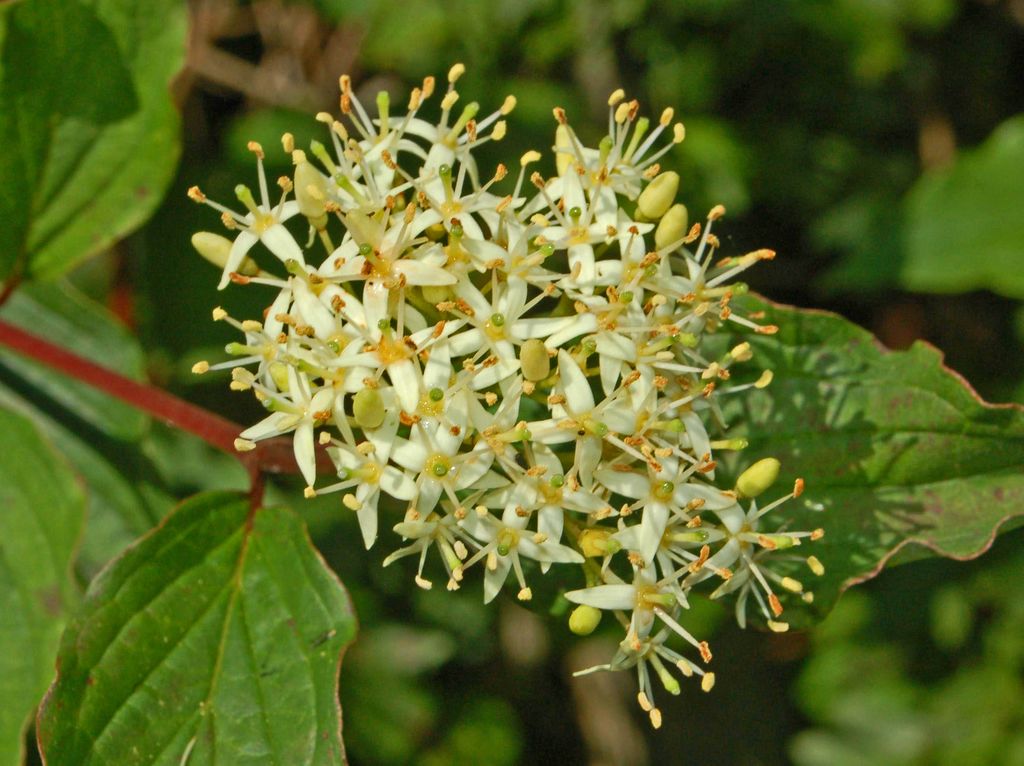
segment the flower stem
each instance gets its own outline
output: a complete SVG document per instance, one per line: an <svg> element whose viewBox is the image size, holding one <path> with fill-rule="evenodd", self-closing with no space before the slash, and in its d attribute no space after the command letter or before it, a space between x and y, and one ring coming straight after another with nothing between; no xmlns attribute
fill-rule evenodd
<svg viewBox="0 0 1024 766"><path fill-rule="evenodd" d="M237 452L233 442L244 427L238 424L153 386L138 382L99 365L7 322L0 320L0 346L8 348L97 389L169 425L197 436L207 443L235 457L248 472L252 485L251 497L257 505L262 495L263 473L298 474L299 470L294 458L291 440L286 438L269 439L258 443L256 449L248 452ZM317 458L324 468L332 469L328 455L320 447Z"/></svg>

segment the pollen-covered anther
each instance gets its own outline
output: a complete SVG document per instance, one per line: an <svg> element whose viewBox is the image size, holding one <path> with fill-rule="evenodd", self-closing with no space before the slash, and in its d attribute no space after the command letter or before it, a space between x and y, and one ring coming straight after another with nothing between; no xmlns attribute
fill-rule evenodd
<svg viewBox="0 0 1024 766"><path fill-rule="evenodd" d="M691 573L695 573L699 572L707 561L710 555L710 546L704 544L700 550L698 557L688 565L688 569Z"/></svg>
<svg viewBox="0 0 1024 766"><path fill-rule="evenodd" d="M200 360L194 364L191 368L191 372L194 374L200 375L204 374L208 372L210 368L209 362L204 360Z"/></svg>
<svg viewBox="0 0 1024 766"><path fill-rule="evenodd" d="M426 579L419 575L414 575L414 581L417 586L424 590L430 590L432 587L432 582Z"/></svg>
<svg viewBox="0 0 1024 766"><path fill-rule="evenodd" d="M520 589L517 595L518 600L523 601L528 601L532 599L532 590L528 587L524 587Z"/></svg>
<svg viewBox="0 0 1024 766"><path fill-rule="evenodd" d="M447 79L450 84L453 84L464 75L466 68L464 64L460 62L456 62L449 70L447 74Z"/></svg>
<svg viewBox="0 0 1024 766"><path fill-rule="evenodd" d="M698 649L705 664L710 663L713 656L707 641L701 641L698 645Z"/></svg>
<svg viewBox="0 0 1024 766"><path fill-rule="evenodd" d="M662 725L662 712L656 707L649 710L649 717L651 724L654 729L659 729Z"/></svg>
<svg viewBox="0 0 1024 766"><path fill-rule="evenodd" d="M701 681L701 689L705 692L710 692L713 688L715 684L715 673L709 672L705 673Z"/></svg>
<svg viewBox="0 0 1024 766"><path fill-rule="evenodd" d="M650 701L647 695L643 691L639 691L637 696L637 700L639 705L644 712L649 712L654 709L653 705Z"/></svg>
<svg viewBox="0 0 1024 766"><path fill-rule="evenodd" d="M542 158L540 152L533 150L529 150L520 157L520 163L521 167L525 167L530 164L538 161Z"/></svg>
<svg viewBox="0 0 1024 766"><path fill-rule="evenodd" d="M782 587L791 592L796 593L801 593L803 590L803 585L796 579L789 577L783 577L781 580Z"/></svg>
<svg viewBox="0 0 1024 766"><path fill-rule="evenodd" d="M451 89L443 98L441 102L441 106L443 110L447 111L451 109L459 99L459 93Z"/></svg>
<svg viewBox="0 0 1024 766"><path fill-rule="evenodd" d="M778 617L782 614L783 608L779 599L774 593L770 593L768 599L770 608L774 616Z"/></svg>

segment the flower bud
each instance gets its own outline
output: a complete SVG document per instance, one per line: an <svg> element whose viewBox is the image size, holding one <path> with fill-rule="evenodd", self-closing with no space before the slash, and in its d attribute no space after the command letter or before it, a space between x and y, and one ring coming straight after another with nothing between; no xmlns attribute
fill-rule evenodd
<svg viewBox="0 0 1024 766"><path fill-rule="evenodd" d="M766 458L756 462L743 472L738 479L736 486L737 491L742 495L749 498L755 498L769 488L777 480L781 464L776 458Z"/></svg>
<svg viewBox="0 0 1024 766"><path fill-rule="evenodd" d="M655 246L659 250L683 239L687 235L688 219L688 211L684 204L678 203L671 206L661 219L655 231Z"/></svg>
<svg viewBox="0 0 1024 766"><path fill-rule="evenodd" d="M440 285L423 285L421 290L424 300L433 305L443 302L450 299L452 295L451 291L448 286Z"/></svg>
<svg viewBox="0 0 1024 766"><path fill-rule="evenodd" d="M276 360L269 365L268 370L275 385L280 392L289 392L289 385L288 374L286 365Z"/></svg>
<svg viewBox="0 0 1024 766"><path fill-rule="evenodd" d="M613 530L604 528L585 529L579 536L578 543L583 555L587 557L601 557L615 553L621 549L621 544L612 538Z"/></svg>
<svg viewBox="0 0 1024 766"><path fill-rule="evenodd" d="M299 162L296 166L294 174L294 183L295 195L301 214L306 217L315 228L322 229L326 224L325 208L326 194L326 184L323 176L310 162Z"/></svg>
<svg viewBox="0 0 1024 766"><path fill-rule="evenodd" d="M581 636L585 636L591 634L598 626L601 620L602 615L600 610L592 606L586 605L580 605L573 610L570 615L568 624L571 631L575 634Z"/></svg>
<svg viewBox="0 0 1024 766"><path fill-rule="evenodd" d="M205 259L222 270L227 262L232 246L231 240L212 232L201 231L192 235L191 242L196 251ZM247 276L256 276L259 272L259 268L252 259L245 257L236 269L237 273Z"/></svg>
<svg viewBox="0 0 1024 766"><path fill-rule="evenodd" d="M672 171L668 171L658 175L643 191L638 198L638 208L640 213L649 220L655 220L663 216L672 205L679 187L680 178L678 174Z"/></svg>
<svg viewBox="0 0 1024 766"><path fill-rule="evenodd" d="M385 418L386 410L381 396L377 389L365 388L355 394L353 398L353 415L358 425L365 429L373 429L379 427Z"/></svg>
<svg viewBox="0 0 1024 766"><path fill-rule="evenodd" d="M523 376L528 381L536 382L546 379L550 373L550 359L544 343L538 339L529 339L522 346L520 350L520 360Z"/></svg>

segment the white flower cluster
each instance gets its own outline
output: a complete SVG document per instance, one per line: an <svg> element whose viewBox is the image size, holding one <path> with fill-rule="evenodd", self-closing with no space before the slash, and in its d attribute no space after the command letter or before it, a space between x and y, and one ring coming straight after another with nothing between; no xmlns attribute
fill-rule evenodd
<svg viewBox="0 0 1024 766"><path fill-rule="evenodd" d="M730 322L766 334L776 330L733 312L729 301L744 288L728 280L774 253L764 250L712 263L718 243L710 228L725 210L713 208L704 225L689 226L686 208L675 201L679 175L661 171L657 160L685 136L669 109L653 125L620 90L609 97L608 133L596 147L585 146L561 109L555 109L554 176L530 171L542 156L533 150L522 156L514 182L504 164L484 179L472 152L504 136L514 97L485 117L475 102L458 109L461 64L451 68L436 123L418 116L436 87L432 77L412 91L406 115L393 115L388 94L380 93L372 115L341 77L341 110L348 124L321 113L332 143L298 151L290 134L282 138L295 166L293 177L279 178L280 199L271 200L260 145L249 145L257 158L259 197L242 185L235 190L244 213L219 206L193 187L189 196L220 211L235 240L204 232L192 239L200 253L223 267L222 283L255 284L277 291L262 320L237 321L218 308L213 317L238 327L246 340L228 345L234 389L252 391L270 414L240 435L239 451L267 437L293 434L295 456L311 495L338 491L344 507L356 513L367 549L377 540L382 495L406 508L394 530L405 542L383 562L417 556L416 584L430 589L425 567L430 550L438 553L449 589L457 589L471 568L483 569L484 600L491 601L512 574L522 601L533 597L526 578L534 569L563 571L563 582L588 584L564 595L577 606L569 625L578 634L593 631L603 610L612 610L625 628L625 639L607 669L637 668L641 705L659 726L650 677L652 671L671 694L680 690L665 663L711 687L710 650L679 624L691 588L708 579L719 582L711 597L736 592L739 622L752 602L774 630L785 630L777 591L808 595L797 580L776 574L770 562L817 532L766 531L765 515L803 488L760 508L754 498L774 483L780 465L770 458L748 468L735 488L716 488L714 451L743 448L742 439L713 440L708 429L722 422L717 399L770 383L769 371L752 384L730 384L731 367L752 358L751 346L743 342L718 359L705 356L703 338ZM317 488L316 442L325 446L337 474ZM281 262L276 274L261 269L249 255L258 241ZM667 646L674 634L697 649L701 665ZM294 218L309 230L305 240L285 224ZM822 567L813 556L804 560L817 575Z"/></svg>

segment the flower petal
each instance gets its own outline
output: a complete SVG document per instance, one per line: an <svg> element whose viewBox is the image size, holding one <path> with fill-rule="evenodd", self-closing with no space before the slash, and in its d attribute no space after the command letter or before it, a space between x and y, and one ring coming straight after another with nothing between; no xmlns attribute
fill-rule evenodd
<svg viewBox="0 0 1024 766"><path fill-rule="evenodd" d="M562 392L567 398L568 409L574 413L586 413L594 408L594 401L588 380L575 360L565 350L559 350L558 361L559 374Z"/></svg>
<svg viewBox="0 0 1024 766"><path fill-rule="evenodd" d="M260 238L264 245L283 262L294 260L301 265L305 265L302 249L299 246L289 231L281 223L274 223L260 234Z"/></svg>
<svg viewBox="0 0 1024 766"><path fill-rule="evenodd" d="M645 506L641 522L640 543L639 551L646 562L652 563L661 543L667 524L669 516L669 508L663 503L652 502Z"/></svg>
<svg viewBox="0 0 1024 766"><path fill-rule="evenodd" d="M248 231L241 231L236 237L232 245L222 273L221 279L218 285L218 290L224 289L230 281L230 274L237 270L245 258L248 252L258 240L258 236Z"/></svg>
<svg viewBox="0 0 1024 766"><path fill-rule="evenodd" d="M592 606L599 609L628 611L634 609L636 602L636 590L633 585L625 584L608 584L567 592L565 598L574 603Z"/></svg>
<svg viewBox="0 0 1024 766"><path fill-rule="evenodd" d="M484 604L489 603L497 596L504 584L512 564L512 558L513 552L505 556L496 556L496 566L493 570L485 565L484 586Z"/></svg>
<svg viewBox="0 0 1024 766"><path fill-rule="evenodd" d="M302 419L296 428L293 445L296 462L308 486L313 486L316 479L316 460L314 448L314 429L311 419Z"/></svg>

